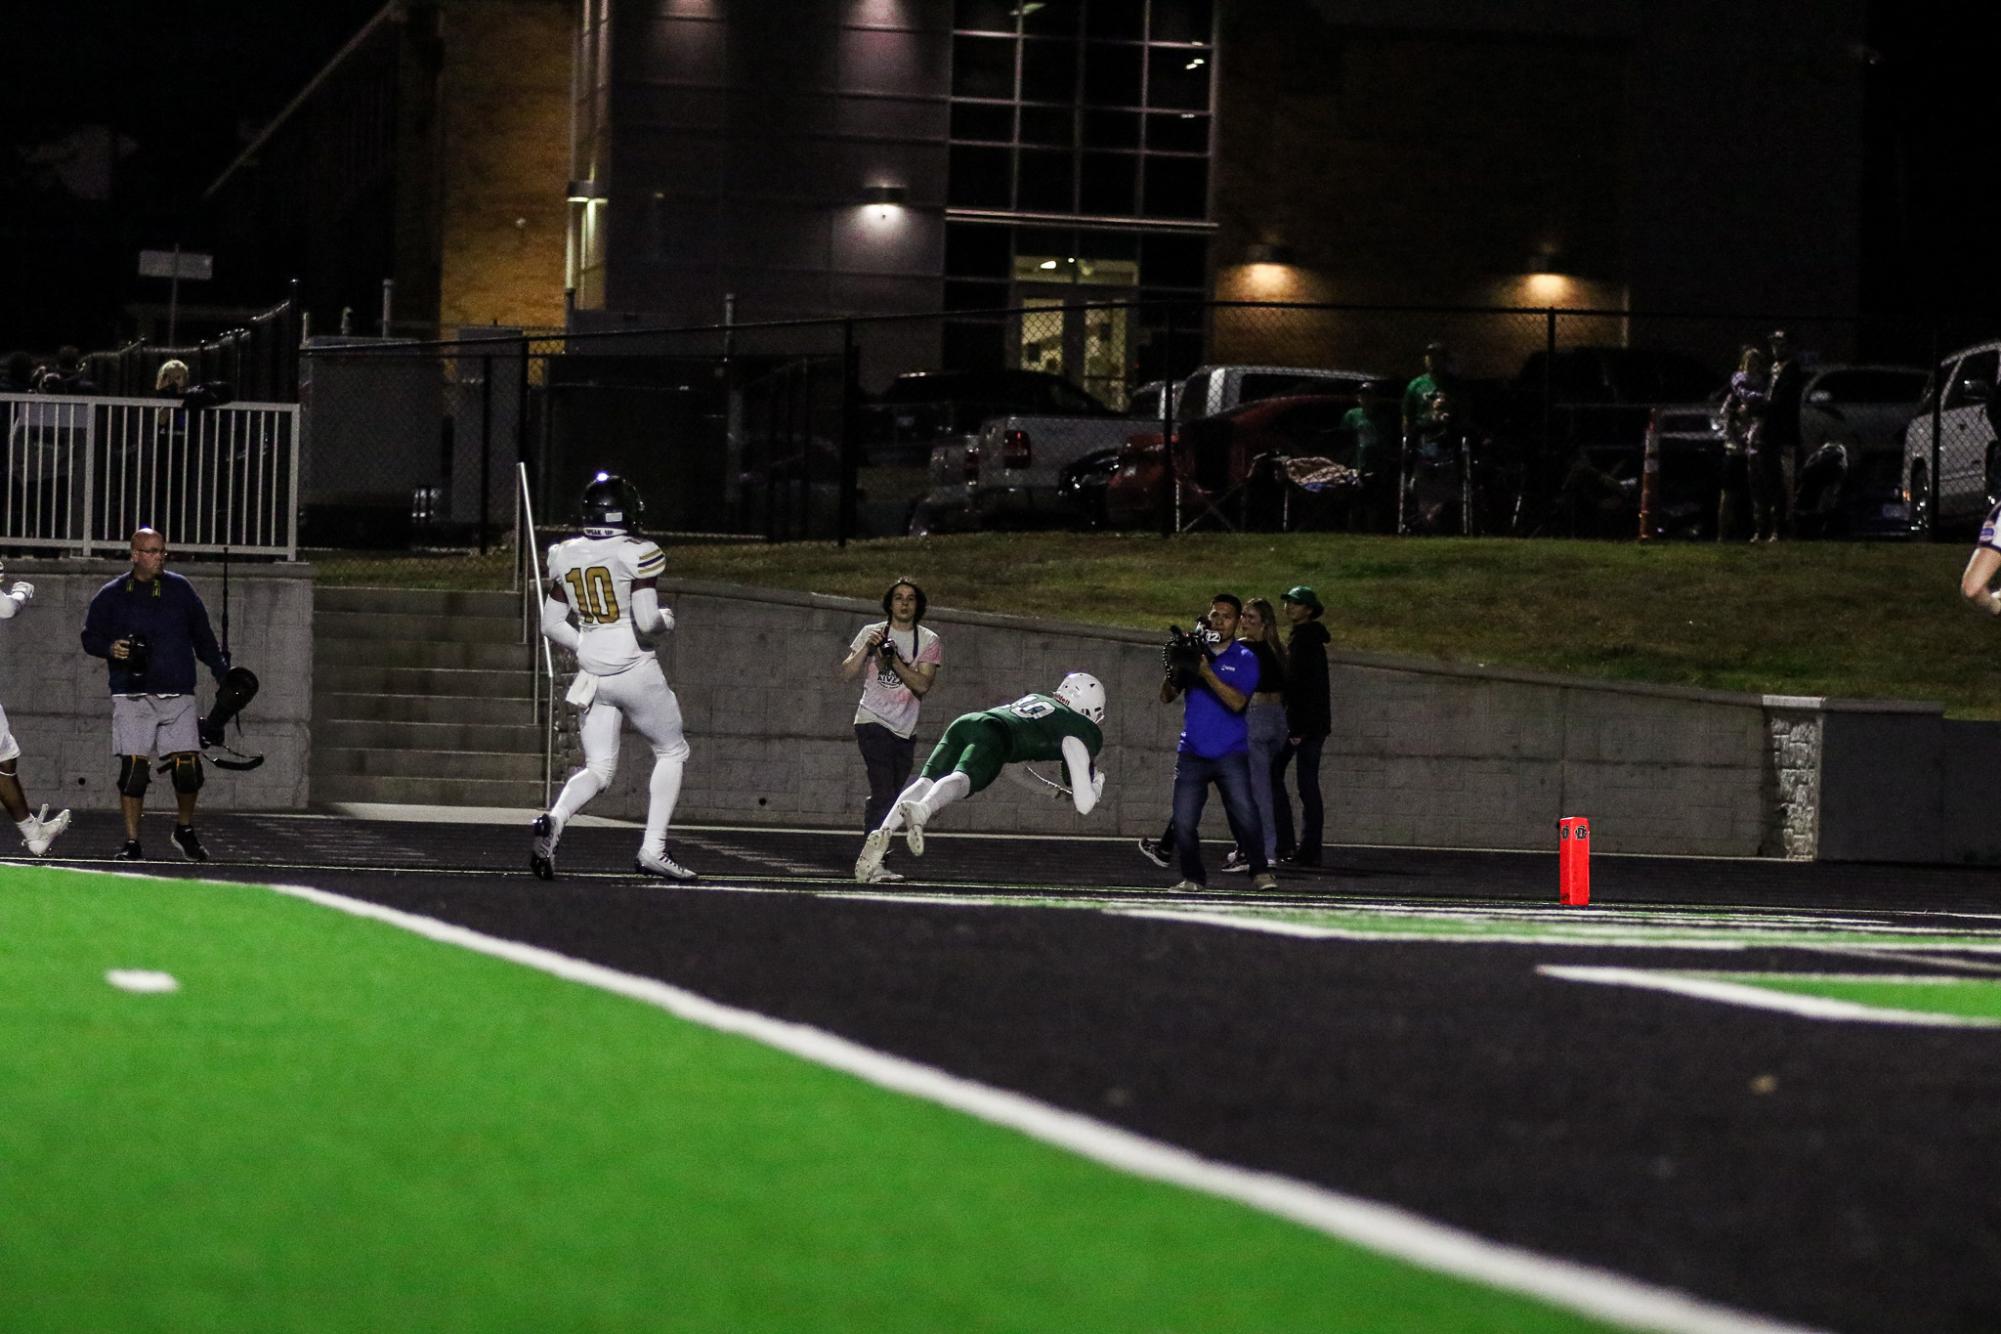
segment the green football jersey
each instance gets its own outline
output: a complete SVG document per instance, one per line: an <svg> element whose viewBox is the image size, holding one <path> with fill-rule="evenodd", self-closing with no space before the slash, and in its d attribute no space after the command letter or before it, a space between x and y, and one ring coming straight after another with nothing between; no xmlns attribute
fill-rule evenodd
<svg viewBox="0 0 2001 1334"><path fill-rule="evenodd" d="M1102 750L1103 735L1097 724L1050 695L1037 693L1025 696L1009 704L985 711L981 716L998 721L1006 731L1009 743L1008 762L1060 760L1062 739L1071 735L1080 739L1094 758Z"/></svg>

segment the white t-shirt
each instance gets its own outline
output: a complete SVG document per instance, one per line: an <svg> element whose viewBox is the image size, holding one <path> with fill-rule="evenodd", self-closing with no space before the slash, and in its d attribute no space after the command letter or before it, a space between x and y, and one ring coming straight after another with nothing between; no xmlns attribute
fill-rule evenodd
<svg viewBox="0 0 2001 1334"><path fill-rule="evenodd" d="M548 578L560 585L577 618L580 641L576 656L583 670L601 676L620 674L653 654L638 643L632 616L632 591L636 580L655 578L664 571L665 557L659 546L648 540L626 534L600 537L582 536L551 546L547 560Z"/></svg>
<svg viewBox="0 0 2001 1334"><path fill-rule="evenodd" d="M910 738L914 733L920 710L920 700L893 670L882 662L878 652L864 670L868 672L854 723L879 723L901 738ZM920 624L913 631L889 630L889 636L896 645L899 657L905 662L934 666L942 661L940 636ZM870 632L887 629L890 624L886 621L865 625L850 644L850 652L862 646Z"/></svg>

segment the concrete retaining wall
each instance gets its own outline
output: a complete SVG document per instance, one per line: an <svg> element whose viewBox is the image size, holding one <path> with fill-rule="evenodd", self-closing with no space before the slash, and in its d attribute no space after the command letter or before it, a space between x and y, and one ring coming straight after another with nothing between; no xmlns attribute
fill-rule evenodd
<svg viewBox="0 0 2001 1334"><path fill-rule="evenodd" d="M33 802L85 808L116 808L116 762L111 755L108 683L105 663L83 653L79 637L89 600L107 580L130 571L128 560L42 560L8 559L5 580L25 579L36 585L36 598L22 613L0 625L0 702L23 749L21 777ZM245 774L211 771L200 798L203 809L300 809L306 806L312 657L312 569L306 565L231 565L231 636L234 661L256 672L262 688L244 719L243 750L265 754L265 766ZM221 636L220 565L173 562L168 568L192 580ZM148 796L149 809L171 810L171 792L162 780ZM202 707L213 701L213 687L205 668L198 670Z"/></svg>

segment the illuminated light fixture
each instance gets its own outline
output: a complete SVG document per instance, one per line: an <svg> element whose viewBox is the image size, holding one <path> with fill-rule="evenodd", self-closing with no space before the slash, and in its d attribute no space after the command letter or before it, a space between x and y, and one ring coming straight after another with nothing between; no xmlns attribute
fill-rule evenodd
<svg viewBox="0 0 2001 1334"><path fill-rule="evenodd" d="M1179 114L1179 118L1184 120L1195 119L1198 114L1194 112L1183 112Z"/></svg>
<svg viewBox="0 0 2001 1334"><path fill-rule="evenodd" d="M1198 56L1193 58L1185 65L1185 69L1191 71L1195 70L1206 64L1206 58Z"/></svg>
<svg viewBox="0 0 2001 1334"><path fill-rule="evenodd" d="M865 203L883 206L903 206L908 200L908 187L899 184L879 183L866 186L861 194Z"/></svg>
<svg viewBox="0 0 2001 1334"><path fill-rule="evenodd" d="M1259 242L1246 247L1245 258L1247 263L1256 264L1291 265L1294 261L1294 255L1291 247L1280 244Z"/></svg>
<svg viewBox="0 0 2001 1334"><path fill-rule="evenodd" d="M1041 262L1037 267L1041 270L1055 270L1058 266L1058 261L1053 258Z"/></svg>
<svg viewBox="0 0 2001 1334"><path fill-rule="evenodd" d="M604 185L594 180L572 180L568 183L567 194L568 201L574 203L586 203L605 200L606 196Z"/></svg>

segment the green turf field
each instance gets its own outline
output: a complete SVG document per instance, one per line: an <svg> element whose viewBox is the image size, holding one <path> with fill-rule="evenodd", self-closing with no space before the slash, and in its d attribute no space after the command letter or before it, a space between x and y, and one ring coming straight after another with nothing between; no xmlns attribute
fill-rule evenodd
<svg viewBox="0 0 2001 1334"><path fill-rule="evenodd" d="M2001 1022L2001 977L1908 977L1874 978L1855 976L1802 976L1743 974L1704 974L1784 993L1844 1001L1879 1009L1949 1015Z"/></svg>
<svg viewBox="0 0 2001 1334"><path fill-rule="evenodd" d="M1121 1174L1018 1134L670 1015L655 1007L257 888L9 866L0 870L0 1276L7 1330L909 1330L1558 1330L1603 1327L1527 1299L1435 1275L1223 1200ZM110 969L170 973L179 990L135 995L107 983Z"/></svg>

